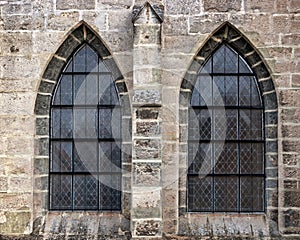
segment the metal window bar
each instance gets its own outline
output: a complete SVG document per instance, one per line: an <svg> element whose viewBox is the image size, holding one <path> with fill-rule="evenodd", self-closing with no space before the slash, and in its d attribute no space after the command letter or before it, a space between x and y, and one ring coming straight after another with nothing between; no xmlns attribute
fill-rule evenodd
<svg viewBox="0 0 300 240"><path fill-rule="evenodd" d="M192 95L189 114L189 121L188 146L197 146L197 150L193 149L188 152L189 165L187 177L187 199L188 211L193 212L264 212L265 193L264 186L265 182L264 149L264 119L263 106L255 75L239 54L224 44L218 49L206 63L198 75L198 79ZM224 109L227 121L225 128L231 130L226 132L226 139L216 139L215 133L218 129L217 113L220 109ZM225 106L214 105L214 88L219 86L213 84L215 77L223 77L223 90L219 89ZM231 85L232 81L236 81L233 85L234 101L229 105L227 100ZM205 99L205 94L209 94L211 99L207 105L197 99ZM220 156L215 158L218 147L224 141ZM204 125L200 124L204 121L211 131L203 131ZM200 116L206 109L211 117ZM229 119L231 111L235 111L234 119ZM205 159L212 162L208 169ZM203 144L210 147L205 151ZM234 148L230 149L229 145L233 144ZM216 66L219 72L213 71ZM207 76L211 80L203 80ZM248 123L244 123L248 116ZM242 124L246 125L246 129L243 128Z"/></svg>

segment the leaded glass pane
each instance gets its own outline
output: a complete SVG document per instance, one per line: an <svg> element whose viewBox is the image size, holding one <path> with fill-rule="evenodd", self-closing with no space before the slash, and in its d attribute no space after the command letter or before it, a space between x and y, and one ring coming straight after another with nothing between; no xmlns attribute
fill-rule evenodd
<svg viewBox="0 0 300 240"><path fill-rule="evenodd" d="M104 211L105 210L115 210L120 209L120 205L121 191L120 193L121 185L121 179L120 175L103 175L101 176L100 177L100 203Z"/></svg>
<svg viewBox="0 0 300 240"><path fill-rule="evenodd" d="M75 54L73 59L74 63L74 72L85 72L86 68L86 45L84 46Z"/></svg>
<svg viewBox="0 0 300 240"><path fill-rule="evenodd" d="M99 76L90 74L86 76L86 90L85 90L87 94L86 95L86 104L93 105L97 105L98 103L98 77Z"/></svg>
<svg viewBox="0 0 300 240"><path fill-rule="evenodd" d="M210 177L189 176L188 179L188 189L189 187L188 197L189 203L188 201L189 210L192 211L210 211L213 207L213 182L211 177Z"/></svg>
<svg viewBox="0 0 300 240"><path fill-rule="evenodd" d="M98 170L98 163L97 159L98 155L97 150L97 142L95 141L81 142L83 141L75 141L74 146L74 171L79 172L87 172L85 173L93 172L97 172Z"/></svg>
<svg viewBox="0 0 300 240"><path fill-rule="evenodd" d="M214 168L214 173L217 174L234 174L238 173L238 144L236 143L227 143L223 144L215 144L214 147L214 161L215 159Z"/></svg>
<svg viewBox="0 0 300 240"><path fill-rule="evenodd" d="M89 46L86 46L86 72L98 72L98 56L96 52L92 50Z"/></svg>
<svg viewBox="0 0 300 240"><path fill-rule="evenodd" d="M83 209L88 210L86 209L96 210L98 207L98 186L99 182L97 176L89 175L75 175L74 178L74 209L79 209L79 210Z"/></svg>
<svg viewBox="0 0 300 240"><path fill-rule="evenodd" d="M70 172L72 169L72 142L70 142L64 141L66 142L53 141L52 144L52 164L51 171L56 172Z"/></svg>
<svg viewBox="0 0 300 240"><path fill-rule="evenodd" d="M212 159L213 161L212 155L213 157L212 149L213 151L213 145L209 143L201 143L200 145L197 143L190 143L188 147L189 155L189 164L188 173L193 174L205 175L211 173L213 164Z"/></svg>
<svg viewBox="0 0 300 240"><path fill-rule="evenodd" d="M232 211L233 212L238 211L238 178L236 177L227 176L225 177L215 177L214 180L214 191L215 195L214 204L214 211L221 212L228 212Z"/></svg>
<svg viewBox="0 0 300 240"><path fill-rule="evenodd" d="M61 210L69 209L72 204L72 176L70 175L65 175L51 174L50 177L51 194L50 195L50 203L53 209L63 209Z"/></svg>

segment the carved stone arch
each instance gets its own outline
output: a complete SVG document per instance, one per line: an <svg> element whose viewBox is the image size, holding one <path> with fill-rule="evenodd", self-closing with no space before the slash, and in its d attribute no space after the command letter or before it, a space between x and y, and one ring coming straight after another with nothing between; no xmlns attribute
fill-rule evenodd
<svg viewBox="0 0 300 240"><path fill-rule="evenodd" d="M187 131L188 119L188 108L198 74L207 61L222 44L225 44L237 52L245 60L252 70L257 80L257 84L260 91L264 108L265 146L265 162L266 176L265 181L266 213L266 225L270 231L269 235L274 235L278 234L278 141L277 137L278 125L278 110L276 90L272 78L270 70L262 56L252 43L247 39L248 38L229 22L225 22L217 29L213 32L196 53L185 75L180 88L180 128ZM181 174L179 186L179 233L196 232L191 227L191 222L187 221L191 216L187 211L186 181L186 177ZM186 163L187 149L187 134L182 134L180 140L182 161ZM186 172L186 166L179 168L180 173ZM209 218L205 218L204 225L209 224Z"/></svg>
<svg viewBox="0 0 300 240"><path fill-rule="evenodd" d="M36 119L35 148L34 165L34 192L33 201L34 207L33 222L33 234L43 234L45 229L45 225L51 225L48 215L48 200L49 184L48 180L49 170L49 162L50 112L50 107L53 94L59 82L61 73L75 52L82 46L86 44L92 47L103 61L106 66L110 71L118 93L122 111L122 170L131 169L131 112L129 95L124 78L112 56L110 51L101 38L94 30L83 21L82 21L69 31L63 42L52 56L46 67L38 88L34 111ZM130 200L130 174L127 173L122 175L122 210L120 214L116 213L113 217L119 219L121 232L123 231L124 236L130 233L129 229L130 219L129 198ZM106 213L98 212L96 223L100 226L101 216ZM62 221L62 213L53 218L56 222ZM98 232L94 234L100 234L105 235L105 232ZM112 235L114 230L108 229Z"/></svg>

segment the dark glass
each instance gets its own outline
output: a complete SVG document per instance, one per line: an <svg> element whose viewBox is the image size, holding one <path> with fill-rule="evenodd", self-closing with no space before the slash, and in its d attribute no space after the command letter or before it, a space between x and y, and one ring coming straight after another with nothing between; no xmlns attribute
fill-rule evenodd
<svg viewBox="0 0 300 240"><path fill-rule="evenodd" d="M50 209L55 210L120 210L121 205L121 112L119 98L112 74L95 51L85 43L71 58L61 75L51 106L51 133L50 196Z"/></svg>
<svg viewBox="0 0 300 240"><path fill-rule="evenodd" d="M264 178L265 174L264 161L263 107L259 90L257 84L257 79L244 59L232 49L224 44L211 57L200 71L192 93L189 110L188 141L188 211L213 212L264 212Z"/></svg>

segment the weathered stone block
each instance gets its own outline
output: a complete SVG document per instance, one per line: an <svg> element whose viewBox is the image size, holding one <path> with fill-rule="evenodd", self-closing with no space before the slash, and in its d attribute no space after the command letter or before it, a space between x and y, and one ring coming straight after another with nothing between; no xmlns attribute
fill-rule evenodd
<svg viewBox="0 0 300 240"><path fill-rule="evenodd" d="M109 9L113 8L118 9L124 9L122 8L129 9L131 5L132 7L132 0L117 0L119 1L111 0L97 0L97 3L101 10L102 9Z"/></svg>
<svg viewBox="0 0 300 240"><path fill-rule="evenodd" d="M138 108L136 111L136 118L139 119L152 119L154 120L158 119L160 111L159 109L145 108Z"/></svg>
<svg viewBox="0 0 300 240"><path fill-rule="evenodd" d="M262 92L267 92L271 91L275 89L274 86L273 82L270 78L269 80L261 81L259 83L259 88L260 88Z"/></svg>
<svg viewBox="0 0 300 240"><path fill-rule="evenodd" d="M192 0L178 0L175 5L173 0L167 0L166 3L166 14L171 15L182 15L180 14L189 15L193 15L200 14L201 12L201 1L199 0L194 1Z"/></svg>
<svg viewBox="0 0 300 240"><path fill-rule="evenodd" d="M160 80L162 79L154 79L153 73L152 75L153 69L150 67L142 67L137 69L136 69L133 74L134 78L134 83L138 85L147 84L152 84L154 85L160 83Z"/></svg>
<svg viewBox="0 0 300 240"><path fill-rule="evenodd" d="M53 13L54 11L54 2L51 0L42 0L44 1L37 0L33 0L31 1L32 5L32 11L33 15L37 17L40 16L45 16L47 14ZM25 0L28 2L30 1Z"/></svg>
<svg viewBox="0 0 300 240"><path fill-rule="evenodd" d="M0 118L0 133L3 137L5 135L9 136L16 135L28 134L32 134L34 130L34 122L32 117L30 116L8 116L2 115ZM22 128L19 127L22 126Z"/></svg>
<svg viewBox="0 0 300 240"><path fill-rule="evenodd" d="M6 93L19 92L28 92L36 90L34 88L34 86L36 81L37 80L32 78L28 79L8 79L2 78L4 79L0 79L0 92Z"/></svg>
<svg viewBox="0 0 300 240"><path fill-rule="evenodd" d="M39 136L48 135L49 133L49 120L50 122L49 118L36 118L36 135L41 135Z"/></svg>
<svg viewBox="0 0 300 240"><path fill-rule="evenodd" d="M175 123L176 124L172 123L164 123L163 125L162 132L162 136L163 140L173 141L177 139L178 139L178 131L177 133L178 125Z"/></svg>
<svg viewBox="0 0 300 240"><path fill-rule="evenodd" d="M265 130L265 137L271 139L269 138L276 139L277 139L277 134L278 136L277 131L277 127L273 126L271 127L266 127Z"/></svg>
<svg viewBox="0 0 300 240"><path fill-rule="evenodd" d="M35 155L40 156L47 156L48 158L49 154L49 138L38 138L40 139L36 139L35 148Z"/></svg>
<svg viewBox="0 0 300 240"><path fill-rule="evenodd" d="M272 23L273 23L272 27L273 31L280 33L290 33L290 25L288 24L289 22L289 16L287 15L277 15L272 17Z"/></svg>
<svg viewBox="0 0 300 240"><path fill-rule="evenodd" d="M284 188L288 190L288 189L295 190L297 189L297 180L285 180L283 181L284 185Z"/></svg>
<svg viewBox="0 0 300 240"><path fill-rule="evenodd" d="M265 110L273 110L277 109L278 104L277 103L277 97L275 92L274 92L264 95L263 101L265 106Z"/></svg>
<svg viewBox="0 0 300 240"><path fill-rule="evenodd" d="M300 11L300 6L299 1L295 0L289 0L288 3L288 8L289 12L294 13L299 13Z"/></svg>
<svg viewBox="0 0 300 240"><path fill-rule="evenodd" d="M51 93L51 95L56 85L52 82L42 80L40 83L38 91L40 93Z"/></svg>
<svg viewBox="0 0 300 240"><path fill-rule="evenodd" d="M134 169L133 181L135 185L144 186L160 186L161 180L161 164L159 163L134 163L133 167Z"/></svg>
<svg viewBox="0 0 300 240"><path fill-rule="evenodd" d="M133 193L132 206L132 218L157 218L161 217L161 202L160 198L161 192L160 190L154 191L150 191L146 189L144 191L136 192Z"/></svg>
<svg viewBox="0 0 300 240"><path fill-rule="evenodd" d="M176 16L165 16L164 23L164 34L167 36L173 36L184 35L188 35L188 17L184 16L174 17Z"/></svg>
<svg viewBox="0 0 300 240"><path fill-rule="evenodd" d="M160 135L160 123L158 122L136 122L136 132L137 136L142 136L147 137L152 136L156 136Z"/></svg>
<svg viewBox="0 0 300 240"><path fill-rule="evenodd" d="M122 146L122 162L125 163L131 163L132 155L132 147L131 143L123 143Z"/></svg>
<svg viewBox="0 0 300 240"><path fill-rule="evenodd" d="M276 155L270 154L266 155L266 167L277 167L278 165L278 155Z"/></svg>
<svg viewBox="0 0 300 240"><path fill-rule="evenodd" d="M271 189L277 189L278 187L278 180L268 179L267 179L265 184L266 188Z"/></svg>
<svg viewBox="0 0 300 240"><path fill-rule="evenodd" d="M59 48L56 52L57 55L63 58L68 59L72 56L72 54L74 51L80 44L73 36L68 36L68 37Z"/></svg>
<svg viewBox="0 0 300 240"><path fill-rule="evenodd" d="M282 136L285 138L299 138L300 136L300 126L289 125L286 125L282 126Z"/></svg>
<svg viewBox="0 0 300 240"><path fill-rule="evenodd" d="M119 93L124 93L128 92L128 90L126 84L124 80L119 80L121 81L118 81L114 84L116 84L116 87Z"/></svg>
<svg viewBox="0 0 300 240"><path fill-rule="evenodd" d="M56 50L60 43L61 43L64 36L61 32L34 32L32 35L32 48L34 53L46 53L53 54ZM20 51L21 53L21 48Z"/></svg>
<svg viewBox="0 0 300 240"><path fill-rule="evenodd" d="M273 125L278 123L278 115L277 111L274 111L270 112L265 112L265 124L268 125Z"/></svg>
<svg viewBox="0 0 300 240"><path fill-rule="evenodd" d="M66 0L57 0L56 3L56 9L60 10L77 9L84 10L82 9L90 10L95 8L95 1L93 0Z"/></svg>
<svg viewBox="0 0 300 240"><path fill-rule="evenodd" d="M120 101L122 108L122 113L123 117L131 117L132 113L131 115L131 107L130 102L131 102L128 95L122 95L120 99Z"/></svg>
<svg viewBox="0 0 300 240"><path fill-rule="evenodd" d="M51 96L47 95L43 95L39 94L37 96L35 109L35 113L38 115L48 115L49 113L50 106Z"/></svg>
<svg viewBox="0 0 300 240"><path fill-rule="evenodd" d="M141 139L139 140L135 140L134 143L134 147L137 160L138 159L159 159L161 156L161 144L159 140L153 139Z"/></svg>
<svg viewBox="0 0 300 240"><path fill-rule="evenodd" d="M11 194L1 194L0 197L0 207L2 211L10 211L13 209L29 209L31 208L32 200L32 194L30 193L21 193L13 194L9 193Z"/></svg>
<svg viewBox="0 0 300 240"><path fill-rule="evenodd" d="M26 227L29 225L30 221L30 212L5 212L5 221L2 223L0 223L0 232L6 234L22 234L26 231Z"/></svg>
<svg viewBox="0 0 300 240"><path fill-rule="evenodd" d="M137 45L150 44L154 44L159 45L161 42L161 27L158 23L157 25L139 25L135 26L134 31L134 36L135 34L134 40L134 44Z"/></svg>
<svg viewBox="0 0 300 240"><path fill-rule="evenodd" d="M298 160L300 160L298 155L294 154L283 154L283 163L290 166L294 166L297 165Z"/></svg>
<svg viewBox="0 0 300 240"><path fill-rule="evenodd" d="M120 221L119 216L110 215L112 216L106 215L108 216L103 216L100 218L98 230L98 234L107 235L117 234L119 229Z"/></svg>
<svg viewBox="0 0 300 240"><path fill-rule="evenodd" d="M189 106L190 102L190 100L192 93L189 89L188 91L180 91L179 99L180 105L180 106L184 106L185 107ZM181 123L181 120L180 121Z"/></svg>
<svg viewBox="0 0 300 240"><path fill-rule="evenodd" d="M2 169L3 173L3 175L7 175L11 176L15 175L26 174L30 175L32 170L31 167L31 160L30 156L24 157L25 156L20 157L14 156L13 157L1 158L0 169Z"/></svg>
<svg viewBox="0 0 300 240"><path fill-rule="evenodd" d="M109 11L106 12L108 16L108 29L111 31L118 31L126 33L133 30L133 26L131 16L131 10L121 9L123 10Z"/></svg>
<svg viewBox="0 0 300 240"><path fill-rule="evenodd" d="M275 5L276 1L260 0L246 0L245 3L245 11L248 12L256 12L254 13L260 12L264 12L271 13L275 11Z"/></svg>
<svg viewBox="0 0 300 240"><path fill-rule="evenodd" d="M93 40L89 42L92 47L94 47L100 55L103 59L104 58L111 55L109 51L106 46L102 43L100 39L96 38L93 39ZM116 75L115 79L120 79L119 77L122 75L119 70L116 63L115 62L112 58L108 58L110 59L104 59L104 63L108 65L105 66L108 66L109 70L114 74L112 75Z"/></svg>
<svg viewBox="0 0 300 240"><path fill-rule="evenodd" d="M3 22L0 28L2 29L11 31L12 30L39 30L41 31L45 29L44 25L45 20L44 16L35 17L31 15L8 15L2 17Z"/></svg>
<svg viewBox="0 0 300 240"><path fill-rule="evenodd" d="M49 170L49 159L47 158L35 158L34 161L34 173L37 174L48 174Z"/></svg>
<svg viewBox="0 0 300 240"><path fill-rule="evenodd" d="M298 30L300 27L300 19L299 15L294 15L289 19L290 23L290 33L299 33L299 30Z"/></svg>
<svg viewBox="0 0 300 240"><path fill-rule="evenodd" d="M31 155L32 153L34 141L32 140L32 136L21 136L13 138L8 138L7 143L8 144L7 153L9 155Z"/></svg>
<svg viewBox="0 0 300 240"><path fill-rule="evenodd" d="M298 168L292 167L287 167L285 168L284 169L284 177L287 178L297 178L299 174L297 173L300 172Z"/></svg>
<svg viewBox="0 0 300 240"><path fill-rule="evenodd" d="M205 15L199 16L193 16L189 18L190 29L190 33L206 34L210 34L213 31L222 23L227 20L227 16L223 14L209 14L211 15L206 14Z"/></svg>
<svg viewBox="0 0 300 240"><path fill-rule="evenodd" d="M121 131L122 136L120 137L122 137L122 141L125 142L131 142L132 140L132 119L130 118L123 118L122 121L122 133Z"/></svg>
<svg viewBox="0 0 300 240"><path fill-rule="evenodd" d="M10 79L24 79L29 78L38 79L39 77L39 71L40 63L38 58L30 56L1 56L0 59L0 63L1 67L0 70L1 78Z"/></svg>
<svg viewBox="0 0 300 240"><path fill-rule="evenodd" d="M45 220L44 232L49 233L53 233L51 234L59 233L60 231L61 216L61 214L60 212L56 212L48 215L46 221ZM72 232L70 231L68 232L72 234ZM70 219L69 224L71 221Z"/></svg>
<svg viewBox="0 0 300 240"><path fill-rule="evenodd" d="M284 220L284 225L286 228L295 227L300 227L300 211L290 209L283 212Z"/></svg>
<svg viewBox="0 0 300 240"><path fill-rule="evenodd" d="M45 177L37 177L33 180L35 181L34 186L36 190L46 190L48 189L48 185L49 179L48 181L48 176L43 176Z"/></svg>
<svg viewBox="0 0 300 240"><path fill-rule="evenodd" d="M43 78L49 80L57 81L62 71L66 64L66 62L61 59L54 56L49 63L43 75Z"/></svg>
<svg viewBox="0 0 300 240"><path fill-rule="evenodd" d="M278 169L276 168L270 168L266 169L266 175L270 178L277 178L278 176Z"/></svg>
<svg viewBox="0 0 300 240"><path fill-rule="evenodd" d="M178 192L175 190L171 190L163 189L162 194L163 209L167 208L171 209L170 210L175 208L175 207L178 202L178 196L177 198ZM164 216L167 218L176 218L172 215L174 214L170 215L171 214L170 211L168 216ZM164 212L165 215L165 210L163 210Z"/></svg>
<svg viewBox="0 0 300 240"><path fill-rule="evenodd" d="M0 177L0 192L7 192L8 188L8 178L6 177Z"/></svg>
<svg viewBox="0 0 300 240"><path fill-rule="evenodd" d="M203 2L205 12L206 11L216 11L220 12L235 11L240 11L241 9L241 0L220 0L222 1L214 0L204 0L204 4Z"/></svg>
<svg viewBox="0 0 300 240"><path fill-rule="evenodd" d="M144 45L134 48L133 55L134 64L136 67L137 68L143 68L148 65L152 67L155 66L159 68L161 64L161 62L160 49L156 46L142 46Z"/></svg>
<svg viewBox="0 0 300 240"><path fill-rule="evenodd" d="M58 15L54 14L50 14L48 17L47 28L49 30L53 30L66 31L74 25L74 23L78 22L79 18L79 13L74 11L75 12L63 12Z"/></svg>
<svg viewBox="0 0 300 240"><path fill-rule="evenodd" d="M32 52L32 47L33 43L32 38L32 34L30 33L11 33L7 32L9 33L2 33L0 37L1 44L0 49L0 54L6 54L10 53L15 54L13 53L20 54L28 54Z"/></svg>
<svg viewBox="0 0 300 240"><path fill-rule="evenodd" d="M300 39L300 34L285 34L284 36L283 34L282 40L282 44L285 45L297 45L299 43Z"/></svg>
<svg viewBox="0 0 300 240"><path fill-rule="evenodd" d="M134 93L133 99L135 103L150 104L156 104L161 102L161 92L158 90L135 90Z"/></svg>
<svg viewBox="0 0 300 240"><path fill-rule="evenodd" d="M300 206L300 192L298 191L285 191L284 194L284 207L294 207L299 208Z"/></svg>
<svg viewBox="0 0 300 240"><path fill-rule="evenodd" d="M300 150L300 145L298 141L296 141L286 140L282 142L282 147L284 152L299 152Z"/></svg>
<svg viewBox="0 0 300 240"><path fill-rule="evenodd" d="M157 236L161 235L161 222L152 220L145 220L147 221L142 220L140 221L136 221L133 223L134 235L137 236Z"/></svg>
<svg viewBox="0 0 300 240"><path fill-rule="evenodd" d="M9 183L9 191L12 192L28 192L32 191L32 181L31 177L11 177Z"/></svg>
<svg viewBox="0 0 300 240"><path fill-rule="evenodd" d="M3 15L29 15L31 12L32 4L28 3L18 4L11 3L3 6L2 11L3 11Z"/></svg>
<svg viewBox="0 0 300 240"><path fill-rule="evenodd" d="M167 70L172 69L176 70L176 71L180 70L183 72L188 68L188 64L190 61L192 57L191 55L177 54L165 54L163 59L162 62L162 68Z"/></svg>
<svg viewBox="0 0 300 240"><path fill-rule="evenodd" d="M297 74L293 74L292 77L292 86L295 87L300 87L300 75Z"/></svg>

